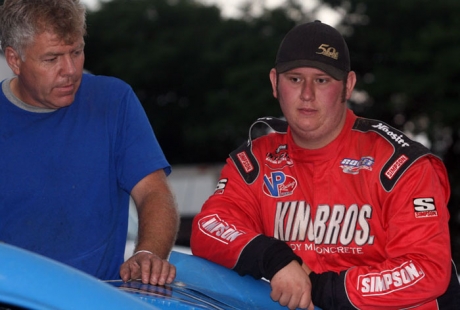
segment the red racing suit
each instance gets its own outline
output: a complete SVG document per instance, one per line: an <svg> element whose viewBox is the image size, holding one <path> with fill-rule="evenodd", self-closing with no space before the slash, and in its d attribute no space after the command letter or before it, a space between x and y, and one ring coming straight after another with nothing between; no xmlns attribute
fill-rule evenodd
<svg viewBox="0 0 460 310"><path fill-rule="evenodd" d="M447 207L450 191L447 173L442 161L420 144L411 140L399 131L379 121L356 117L349 109L344 128L335 140L323 148L315 150L302 149L295 145L286 122L271 118L263 118L255 122L269 125L275 132L252 140L250 130L248 142L230 154L214 193L204 204L200 213L195 217L192 229L191 246L194 255L200 256L244 274L270 279L274 274L293 260L302 261L311 268L312 298L314 304L323 309L400 309L413 307L417 309L460 309L459 300L460 288L451 257Z"/></svg>

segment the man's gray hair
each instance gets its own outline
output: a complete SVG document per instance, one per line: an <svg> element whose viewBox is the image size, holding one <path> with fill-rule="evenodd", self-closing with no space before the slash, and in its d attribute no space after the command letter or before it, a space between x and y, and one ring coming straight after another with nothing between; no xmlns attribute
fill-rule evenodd
<svg viewBox="0 0 460 310"><path fill-rule="evenodd" d="M44 32L49 32L55 34L67 44L70 44L80 37L86 35L86 7L78 0L5 0L3 5L0 8L0 31L1 47L3 51L9 46L13 48L23 59L24 55L24 50L29 44L33 42L34 37Z"/></svg>

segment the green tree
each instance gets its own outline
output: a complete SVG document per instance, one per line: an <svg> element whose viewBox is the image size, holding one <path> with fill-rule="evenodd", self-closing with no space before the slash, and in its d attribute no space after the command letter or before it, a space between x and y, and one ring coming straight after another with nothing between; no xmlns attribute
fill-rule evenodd
<svg viewBox="0 0 460 310"><path fill-rule="evenodd" d="M165 152L172 163L223 162L230 151L245 140L249 125L258 117L266 115L280 116L281 112L277 103L271 95L268 73L274 62L277 46L285 33L296 23L281 9L268 12L259 18L233 19L223 19L218 8L189 0L168 1L164 0L113 0L103 4L100 10L88 13L88 32L86 52L86 68L96 74L113 75L122 78L132 85L139 97L148 115Z"/></svg>

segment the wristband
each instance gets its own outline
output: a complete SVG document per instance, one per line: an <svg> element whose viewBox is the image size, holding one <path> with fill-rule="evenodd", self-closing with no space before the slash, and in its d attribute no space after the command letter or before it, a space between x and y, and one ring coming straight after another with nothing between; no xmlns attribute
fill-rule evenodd
<svg viewBox="0 0 460 310"><path fill-rule="evenodd" d="M140 253L146 253L154 255L155 254L150 251L146 250L138 250L140 251L136 251L132 256L134 256Z"/></svg>

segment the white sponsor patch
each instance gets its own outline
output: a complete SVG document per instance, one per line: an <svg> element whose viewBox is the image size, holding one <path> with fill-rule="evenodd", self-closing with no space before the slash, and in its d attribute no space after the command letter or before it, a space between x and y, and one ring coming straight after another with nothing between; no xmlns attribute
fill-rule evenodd
<svg viewBox="0 0 460 310"><path fill-rule="evenodd" d="M425 277L423 270L418 270L411 260L391 270L387 270L377 273L371 273L359 276L358 281L357 289L361 292L362 296L374 296L390 294L392 292L404 289L413 285Z"/></svg>
<svg viewBox="0 0 460 310"><path fill-rule="evenodd" d="M415 217L417 218L421 218L434 217L438 216L437 211L435 205L434 198L429 197L431 198L415 198L413 201L414 205Z"/></svg>
<svg viewBox="0 0 460 310"><path fill-rule="evenodd" d="M220 217L216 214L206 216L200 219L198 222L199 229L205 234L225 244L228 244L233 241L238 237L243 234L245 234L245 232L236 229L235 225L230 225L224 221L220 219Z"/></svg>
<svg viewBox="0 0 460 310"><path fill-rule="evenodd" d="M398 144L402 146L403 147L407 147L411 145L405 141L404 138L405 138L404 135L399 132L395 131L393 131L387 125L380 123L377 125L373 125L372 127L377 129L381 131L387 135L387 136Z"/></svg>
<svg viewBox="0 0 460 310"><path fill-rule="evenodd" d="M228 182L228 179L226 178L222 178L224 179L220 179L217 184L215 189L214 194L223 194L225 189Z"/></svg>

